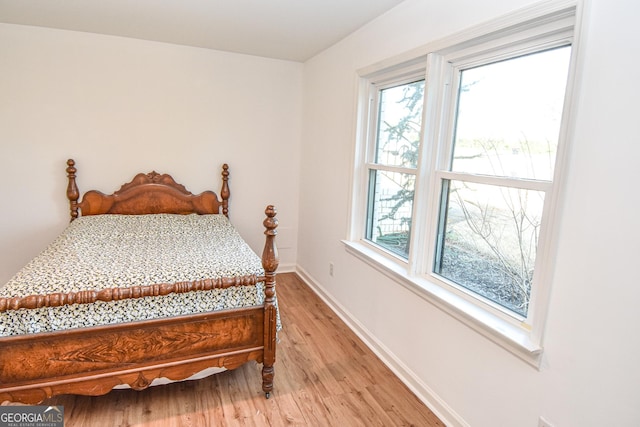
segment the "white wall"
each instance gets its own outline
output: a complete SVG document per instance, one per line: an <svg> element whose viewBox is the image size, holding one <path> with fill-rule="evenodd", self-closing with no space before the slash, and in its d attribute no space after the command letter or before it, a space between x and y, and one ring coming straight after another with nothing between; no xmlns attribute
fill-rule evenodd
<svg viewBox="0 0 640 427"><path fill-rule="evenodd" d="M139 172L157 171L170 174L194 193L211 189L219 192L221 164L226 162L230 164L231 190L230 216L250 245L261 254L264 239L262 222L266 205L275 204L279 211L281 265L293 267L296 257L298 202L299 151L302 92L302 65L297 63L138 40L32 27L0 24L0 155L3 178L0 182L0 283L4 283L25 263L39 252L68 222L68 203L66 199L65 160L72 156L77 162L79 190L98 189L110 194Z"/></svg>
<svg viewBox="0 0 640 427"><path fill-rule="evenodd" d="M528 0L497 0L483 3L476 0L409 0L305 64L303 134L298 265L303 273L326 292L379 347L387 350L389 358L412 375L411 379L452 424L494 427L535 427L541 415L558 427L640 426L640 370L638 363L640 340L638 333L640 290L636 267L640 248L640 196L638 191L640 147L637 128L640 87L637 83L640 7L632 0L591 0L583 41L583 63L579 73L579 93L568 173L562 197L556 264L545 341L543 365L539 371L347 253L339 240L345 238L349 211L349 187L354 140L356 70L532 3ZM329 262L335 263L334 276L329 276Z"/></svg>

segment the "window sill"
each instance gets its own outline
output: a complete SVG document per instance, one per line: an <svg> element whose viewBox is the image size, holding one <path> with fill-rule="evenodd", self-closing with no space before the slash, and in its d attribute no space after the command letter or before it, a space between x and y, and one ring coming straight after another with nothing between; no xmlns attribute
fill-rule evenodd
<svg viewBox="0 0 640 427"><path fill-rule="evenodd" d="M424 278L409 276L402 266L362 243L344 240L347 252L355 256L435 306L442 310L531 365L539 369L542 355L542 347L532 339L530 331L505 320L470 302L455 293Z"/></svg>

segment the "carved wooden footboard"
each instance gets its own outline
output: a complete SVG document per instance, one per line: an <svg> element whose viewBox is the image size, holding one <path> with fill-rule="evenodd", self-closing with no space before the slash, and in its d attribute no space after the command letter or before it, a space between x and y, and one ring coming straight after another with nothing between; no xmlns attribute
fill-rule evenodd
<svg viewBox="0 0 640 427"><path fill-rule="evenodd" d="M124 383L136 390L146 389L156 377L177 380L185 379L207 368L216 367L234 369L249 361L263 363L262 388L268 398L273 388L276 339L277 309L275 299L276 271L279 262L275 241L277 224L275 207L268 205L264 222L266 239L262 257L264 276L238 280L233 278L204 282L199 289L178 286L171 288L170 292L185 292L219 286L241 286L263 282L265 292L264 305L152 320L0 338L0 400L35 404L55 395L66 394L101 395ZM75 163L69 159L67 171L69 180L68 192L72 220L80 215L109 213L228 213L228 166L223 167L223 202L219 201L214 193L194 196L168 175L140 174L114 194L106 196L94 191L86 193L81 203L75 180ZM161 295L169 289L154 285L135 290L123 289L105 293L91 292L35 296L24 298L0 298L0 311L15 309L42 307L150 295Z"/></svg>
<svg viewBox="0 0 640 427"><path fill-rule="evenodd" d="M222 367L233 369L250 360L264 362L264 308L258 307L225 313L220 312L202 315L157 320L103 327L86 328L69 331L4 338L0 341L0 401L6 400L34 404L59 394L102 395L119 385L126 384L138 391L148 387L155 378L185 379L208 367ZM266 393L270 392L274 384L268 378L262 383Z"/></svg>

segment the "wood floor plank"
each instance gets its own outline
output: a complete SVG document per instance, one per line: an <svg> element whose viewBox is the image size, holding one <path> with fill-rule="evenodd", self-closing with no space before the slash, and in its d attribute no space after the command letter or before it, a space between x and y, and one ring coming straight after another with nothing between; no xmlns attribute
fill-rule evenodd
<svg viewBox="0 0 640 427"><path fill-rule="evenodd" d="M233 371L229 371L195 381L186 381L150 388L141 392L130 390L115 390L104 396L61 396L48 400L42 404L65 406L65 427L90 426L94 427L133 426L139 427L264 426L277 427L300 426L440 426L444 425L313 292L296 274L278 274L278 301L283 327L280 331L276 357L274 390L270 399L266 399L261 389L261 365L251 362Z"/></svg>

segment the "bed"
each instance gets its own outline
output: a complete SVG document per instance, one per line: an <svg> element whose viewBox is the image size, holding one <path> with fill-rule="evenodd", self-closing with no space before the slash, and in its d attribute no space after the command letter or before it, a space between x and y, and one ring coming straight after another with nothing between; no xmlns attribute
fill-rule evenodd
<svg viewBox="0 0 640 427"><path fill-rule="evenodd" d="M262 390L268 399L273 389L276 337L279 326L276 293L276 270L279 262L275 241L277 230L276 209L270 205L265 210L265 243L261 258L251 251L229 222L229 167L223 164L220 197L211 190L195 195L167 174L141 173L110 195L92 189L80 197L74 160L68 159L66 167L71 221L65 232L0 290L0 401L36 404L59 394L103 395L115 388L129 387L140 391L160 381L176 381L190 378L211 369L234 369L250 361L262 363ZM142 255L134 255L139 246L146 252ZM147 235L155 236L148 242L140 243ZM125 271L116 279L113 271ZM237 255L242 261L227 261ZM47 271L47 263L55 266ZM110 241L113 236L123 240Z"/></svg>

